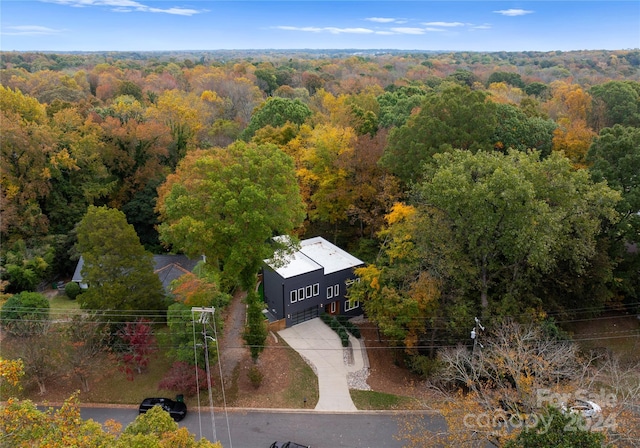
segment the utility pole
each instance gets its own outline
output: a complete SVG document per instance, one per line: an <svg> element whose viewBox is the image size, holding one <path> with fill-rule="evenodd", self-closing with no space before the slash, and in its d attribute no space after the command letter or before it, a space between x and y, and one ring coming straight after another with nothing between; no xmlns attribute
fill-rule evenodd
<svg viewBox="0 0 640 448"><path fill-rule="evenodd" d="M476 346L479 344L480 348L484 348L482 344L478 341L479 332L485 330L484 326L480 323L480 320L476 317L475 316L476 327L475 325L471 331L471 338L473 341L473 346L472 353L474 353L475 355L476 350Z"/></svg>
<svg viewBox="0 0 640 448"><path fill-rule="evenodd" d="M197 323L202 324L202 333L204 342L205 356L205 362L208 390L208 395L210 408L212 428L213 438L213 442L217 441L214 410L212 392L211 377L208 347L208 340L217 341L212 337L207 335L206 330L206 326L209 321L209 319L214 317L215 308L211 307L206 308L204 307L191 307L192 315L192 321L195 321L195 317L194 313L200 313ZM196 357L196 369L197 367L197 355Z"/></svg>

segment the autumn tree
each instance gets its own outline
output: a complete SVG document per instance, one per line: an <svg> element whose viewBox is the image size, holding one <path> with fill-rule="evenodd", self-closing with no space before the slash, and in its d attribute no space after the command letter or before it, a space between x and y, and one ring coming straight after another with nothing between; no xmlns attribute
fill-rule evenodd
<svg viewBox="0 0 640 448"><path fill-rule="evenodd" d="M387 135L386 130L380 130L372 137L368 135L359 136L353 145L353 150L345 152L337 159L337 167L348 172L347 190L349 198L349 205L346 212L350 223L359 227L359 236L373 238L376 232L382 228L384 221L384 216L390 211L393 204L399 200L402 196L398 179L385 172L378 163L383 153Z"/></svg>
<svg viewBox="0 0 640 448"><path fill-rule="evenodd" d="M21 389L21 380L24 375L24 362L20 359L5 359L0 356L0 395L3 397L11 397L18 391Z"/></svg>
<svg viewBox="0 0 640 448"><path fill-rule="evenodd" d="M45 108L36 99L4 87L0 85L0 132L3 136L0 148L0 162L2 166L2 176L0 180L0 195L3 218L0 227L0 231L5 237L9 235L26 238L45 234L48 230L48 220L41 207L41 202L51 191L50 177L52 168L51 159L54 153L54 140L51 130L46 122Z"/></svg>
<svg viewBox="0 0 640 448"><path fill-rule="evenodd" d="M134 322L126 322L123 328L119 331L118 336L123 343L118 346L119 356L122 364L122 368L126 374L129 380L133 380L133 376L136 371L140 375L148 366L152 356L158 349L155 337L149 320L144 319L138 319Z"/></svg>
<svg viewBox="0 0 640 448"><path fill-rule="evenodd" d="M21 292L10 297L2 306L0 310L0 322L4 330L10 335L17 337L29 337L46 333L50 325L50 305L48 299L40 293L34 292Z"/></svg>
<svg viewBox="0 0 640 448"><path fill-rule="evenodd" d="M197 344L194 354L194 337L200 340L205 329L205 323L200 322L197 316L192 313L192 307L212 307L216 309L223 309L230 301L230 295L221 291L217 283L210 278L214 273L210 275L207 264L202 263L197 270L199 275L191 273L183 275L172 283L171 292L176 303L169 306L167 317L167 324L171 331L167 334L160 334L159 339L161 344L168 347L167 356L174 361L174 368L180 370L180 363L187 363L190 367L196 363L200 366L204 366L204 349L202 344ZM212 331L211 325L221 328L223 324L221 313L213 313L213 321L206 323L208 330ZM211 364L217 359L217 351L212 349L209 353ZM195 380L192 376L195 370L191 370L189 382L195 386ZM171 375L167 375L166 380L175 383L170 380Z"/></svg>
<svg viewBox="0 0 640 448"><path fill-rule="evenodd" d="M332 225L337 230L338 223L347 221L347 212L352 200L348 193L351 185L350 172L355 166L339 165L339 159L348 158L353 151L353 147L356 136L352 129L325 125L318 125L311 132L302 156L302 167L297 171L304 191L309 193L308 202L308 214L311 220L318 220Z"/></svg>
<svg viewBox="0 0 640 448"><path fill-rule="evenodd" d="M542 416L559 414L562 401L578 395L587 378L593 378L592 368L595 358L589 354L583 355L575 343L560 339L537 323L520 324L511 320L495 321L484 332L476 325L479 340L473 348L461 345L440 350L438 357L441 367L430 383L441 393L436 406L446 423L446 430L434 430L416 416L401 419L401 436L410 442L409 446L445 445L515 447L529 439L534 444L535 434L542 435L532 422L537 422ZM568 428L566 433L575 433L579 428L585 430L584 422L577 414L563 419L560 429L550 420L544 420L559 442L563 436L570 447L570 440L581 440L576 434L562 434L562 429ZM580 436L586 439L601 439L603 435L593 436L586 429ZM604 422L604 418L596 418L593 423ZM547 405L556 406L549 411ZM601 427L598 431L609 430Z"/></svg>
<svg viewBox="0 0 640 448"><path fill-rule="evenodd" d="M537 150L543 158L551 154L553 134L557 126L552 120L548 120L538 117L529 117L519 108L513 105L507 104L501 104L497 106L497 124L493 138L495 149L506 153L510 149L515 149L519 151Z"/></svg>
<svg viewBox="0 0 640 448"><path fill-rule="evenodd" d="M55 112L49 122L55 137L57 151L65 163L60 163L56 160L57 169L53 170L51 180L52 189L43 203L43 210L48 215L50 232L58 234L68 234L82 218L89 205L109 200L117 187L117 183L107 165L110 161L103 130L92 118L85 116L80 108L70 107Z"/></svg>
<svg viewBox="0 0 640 448"><path fill-rule="evenodd" d="M191 363L183 361L175 361L162 379L158 385L159 388L178 392L190 396L195 396L199 390L203 390L208 387L207 372L200 366L196 367Z"/></svg>
<svg viewBox="0 0 640 448"><path fill-rule="evenodd" d="M594 107L590 117L590 123L597 132L606 127L611 127L617 124L636 127L640 126L640 83L635 81L610 81L605 83L596 85L591 88L590 92L594 100Z"/></svg>
<svg viewBox="0 0 640 448"><path fill-rule="evenodd" d="M474 152L482 149L489 150L493 147L492 136L497 125L496 104L487 100L487 94L480 91L473 91L468 88L458 85L444 84L439 91L429 93L421 105L418 113L410 117L406 124L390 132L387 147L381 161L382 165L406 183L419 180L421 173L421 166L424 162L431 163L433 155L453 148L468 150Z"/></svg>
<svg viewBox="0 0 640 448"><path fill-rule="evenodd" d="M380 110L378 120L379 126L384 128L399 127L404 125L414 110L417 110L424 99L427 93L426 89L415 86L406 86L392 89L387 91L376 98L379 104Z"/></svg>
<svg viewBox="0 0 640 448"><path fill-rule="evenodd" d="M253 287L255 276L263 260L270 257L276 248L269 241L274 234L287 234L302 223L303 209L292 160L274 145L258 145L238 142L225 149L217 148L189 153L159 191L158 208L162 223L159 228L161 240L192 257L207 256L207 264L220 273L223 290L239 283L247 290Z"/></svg>
<svg viewBox="0 0 640 448"><path fill-rule="evenodd" d="M273 92L278 86L278 81L276 77L276 73L275 69L272 64L268 63L263 63L254 71L254 75L255 75L258 81L258 86L264 91L266 95L271 96Z"/></svg>
<svg viewBox="0 0 640 448"><path fill-rule="evenodd" d="M71 372L77 377L81 385L82 391L87 392L90 390L90 377L96 367L96 362L102 354L106 353L108 349L108 344L111 336L109 331L109 327L92 313L80 315L74 315L65 330L68 343L66 347L67 349L67 362L71 368Z"/></svg>
<svg viewBox="0 0 640 448"><path fill-rule="evenodd" d="M241 137L248 141L255 133L259 129L267 125L278 127L290 122L297 125L301 125L312 113L308 106L298 99L291 99L276 97L271 97L256 109L251 118L251 120L247 127L242 133Z"/></svg>
<svg viewBox="0 0 640 448"><path fill-rule="evenodd" d="M517 88L524 88L525 84L521 77L519 73L497 71L492 73L487 80L487 86L488 86L494 83L499 83L503 82Z"/></svg>
<svg viewBox="0 0 640 448"><path fill-rule="evenodd" d="M0 253L3 259L3 265L0 269L1 278L8 282L5 289L8 293L18 293L26 291L35 291L38 285L51 274L53 265L55 260L55 247L52 243L53 237L43 237L41 238L33 238L26 241L22 239L18 239L12 242L4 244Z"/></svg>
<svg viewBox="0 0 640 448"><path fill-rule="evenodd" d="M640 128L617 126L603 129L590 147L587 160L591 163L590 170L595 181L606 180L610 187L620 192L621 198L616 207L620 215L620 220L610 233L611 253L613 258L620 260L615 270L616 286L619 295L638 298L640 291L640 286L637 273L639 268L640 260L636 253L628 249L628 244L640 244L640 216L638 212L640 208L640 182L637 174L640 170Z"/></svg>
<svg viewBox="0 0 640 448"><path fill-rule="evenodd" d="M407 353L414 357L419 354L418 347L428 331L435 337L434 322L443 317L441 303L446 297L443 293L443 280L447 275L447 270L450 266L436 266L431 272L423 271L424 258L432 251L430 245L437 247L444 242L437 232L427 232L436 227L434 222L428 224L417 211L415 207L400 203L396 203L385 217L385 225L377 235L382 242L380 252L374 264L355 270L361 281L349 286L348 294L349 300L359 300L368 316L378 327L383 334L397 345L405 347ZM460 309L450 321L452 326L457 326L458 320L466 314ZM460 272L465 270L464 263L460 263L457 267ZM435 238L429 238L432 234Z"/></svg>
<svg viewBox="0 0 640 448"><path fill-rule="evenodd" d="M78 396L77 393L65 401L59 409L48 408L40 411L33 402L27 400L23 401L11 399L1 407L0 431L3 435L3 444L17 448L38 447L61 448L71 446L89 446L101 448L113 447L115 442L115 433L105 432L100 424L92 420L81 420ZM112 423L110 428L119 429L116 424Z"/></svg>
<svg viewBox="0 0 640 448"><path fill-rule="evenodd" d="M167 126L170 131L171 141L166 158L169 165L173 170L188 150L198 147L199 135L209 121L210 113L202 97L192 93L187 93L175 89L162 92L154 105L147 110L147 116Z"/></svg>
<svg viewBox="0 0 640 448"><path fill-rule="evenodd" d="M463 245L466 256L475 267L473 277L468 279L467 290L479 293L479 304L485 314L490 308L495 312L513 312L536 305L522 298L536 286L534 280L541 274L549 274L565 260L570 268L579 273L596 253L596 237L600 231L602 220L616 220L617 216L614 207L619 195L602 183L594 184L585 171L574 171L564 157L554 155L541 161L537 154L511 153L507 155L480 152L475 155L463 150L435 156L435 167L426 171L425 181L416 189L415 203L427 208L432 207L442 212L450 230Z"/></svg>
<svg viewBox="0 0 640 448"><path fill-rule="evenodd" d="M584 422L584 418L580 415L562 413L560 409L553 407L548 407L541 418L534 427L526 429L520 432L516 438L507 442L504 446L506 448L522 448L556 446L559 447L569 447L600 448L605 440L605 436L600 432L594 432L589 430ZM542 422L550 422L547 426Z"/></svg>
<svg viewBox="0 0 640 448"><path fill-rule="evenodd" d="M80 414L80 405L77 392L66 400L61 407L41 410L32 402L12 399L0 407L0 429L3 445L19 448L63 448L71 446L89 446L99 448L128 448L133 447L160 448L168 446L176 446L196 448L223 448L219 442L210 442L204 438L199 440L184 427L179 428L170 415L159 407L155 407L144 414L140 415L122 431L119 423L108 420L104 426L90 419L85 421Z"/></svg>
<svg viewBox="0 0 640 448"><path fill-rule="evenodd" d="M99 310L106 317L118 321L126 321L127 315L134 314L152 313L166 309L163 289L158 276L154 273L152 255L144 250L132 226L127 223L123 213L115 209L91 206L78 226L78 239L77 248L84 260L82 271L83 282L88 285L88 290L78 297L83 309Z"/></svg>
<svg viewBox="0 0 640 448"><path fill-rule="evenodd" d="M184 427L179 427L170 415L159 406L156 406L145 413L140 415L131 423L127 426L118 439L115 448L137 446L142 446L152 448L159 448L169 446L183 446L197 448L223 448L219 441L211 442L203 438L196 442L193 435Z"/></svg>
<svg viewBox="0 0 640 448"><path fill-rule="evenodd" d="M455 151L434 157L436 166L426 171L424 181L415 188L410 205L397 204L387 216L387 224L379 234L382 244L380 254L374 264L357 271L362 281L350 289L349 296L361 300L368 315L389 337L410 347L422 341L429 347L429 338L441 340L451 337L460 338L466 322L472 322L474 315L525 315L543 307L571 311L573 300L581 300L565 290L564 300L556 294L541 302L544 279L566 285L567 279L553 272L583 272L597 252L597 237L603 220L616 218L614 207L618 195L604 184L593 184L586 172L573 170L566 158L554 154L541 161L536 153L513 152L506 156L496 152L471 154L467 151ZM603 296L590 297L590 306L602 306Z"/></svg>
<svg viewBox="0 0 640 448"><path fill-rule="evenodd" d="M63 353L58 348L59 343L57 339L59 335L50 328L47 332L18 339L12 339L2 343L11 347L11 351L23 361L25 387L36 386L40 395L45 395L47 391L47 385L56 380L61 373L64 363Z"/></svg>
<svg viewBox="0 0 640 448"><path fill-rule="evenodd" d="M101 124L103 132L103 140L106 145L104 152L104 162L115 181L116 185L110 196L110 205L120 207L131 200L134 194L142 190L149 182L164 178L168 170L165 164L170 157L168 153L169 136L164 125L154 121L147 121L133 117L127 118L107 116Z"/></svg>
<svg viewBox="0 0 640 448"><path fill-rule="evenodd" d="M596 134L589 126L587 122L592 106L592 99L590 94L579 85L561 81L557 81L551 84L552 96L545 105L551 117L557 121L558 125L554 132L553 145L553 151L563 151L568 158L579 168L585 168L586 154L591 143Z"/></svg>

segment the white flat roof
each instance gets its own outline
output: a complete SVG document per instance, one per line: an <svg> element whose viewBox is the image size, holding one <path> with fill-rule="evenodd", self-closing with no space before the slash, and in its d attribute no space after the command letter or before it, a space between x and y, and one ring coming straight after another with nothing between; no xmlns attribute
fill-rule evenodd
<svg viewBox="0 0 640 448"><path fill-rule="evenodd" d="M288 278L292 277L324 268L324 275L362 265L365 263L321 237L317 237L301 241L299 250L287 258L286 264L274 270L284 278ZM269 260L265 260L266 264L270 265Z"/></svg>
<svg viewBox="0 0 640 448"><path fill-rule="evenodd" d="M287 263L274 270L283 278L290 278L295 276L322 269L322 266L310 259L300 252L296 252L287 257Z"/></svg>
<svg viewBox="0 0 640 448"><path fill-rule="evenodd" d="M324 273L328 274L362 265L365 263L321 237L316 237L302 241L300 251L314 261L324 267Z"/></svg>

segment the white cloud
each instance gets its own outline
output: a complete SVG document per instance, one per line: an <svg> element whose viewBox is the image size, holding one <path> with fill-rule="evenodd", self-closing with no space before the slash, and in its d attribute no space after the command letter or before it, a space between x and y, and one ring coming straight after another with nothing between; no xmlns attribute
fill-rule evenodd
<svg viewBox="0 0 640 448"><path fill-rule="evenodd" d="M276 26L272 28L288 31L298 31L307 32L322 33L324 32L332 34L371 34L375 32L371 29L363 28L349 28L327 27L306 27L284 26Z"/></svg>
<svg viewBox="0 0 640 448"><path fill-rule="evenodd" d="M421 28L409 27L395 27L390 30L398 34L420 35L425 33L425 29Z"/></svg>
<svg viewBox="0 0 640 448"><path fill-rule="evenodd" d="M430 32L444 32L447 30L440 28L427 27L423 30Z"/></svg>
<svg viewBox="0 0 640 448"><path fill-rule="evenodd" d="M424 23L421 23L426 26L443 27L457 27L464 26L464 23L460 22L428 22Z"/></svg>
<svg viewBox="0 0 640 448"><path fill-rule="evenodd" d="M482 25L477 25L472 27L471 29L474 30L485 30L492 29L492 25L488 24L484 24Z"/></svg>
<svg viewBox="0 0 640 448"><path fill-rule="evenodd" d="M176 15L189 16L197 14L203 11L187 8L173 7L164 9L162 8L151 7L137 1L131 0L40 0L44 2L74 7L97 7L102 6L111 7L114 12L139 12L162 13Z"/></svg>
<svg viewBox="0 0 640 448"><path fill-rule="evenodd" d="M51 35L60 33L63 30L54 29L42 26L32 25L24 25L20 26L11 26L3 27L2 35L20 35L24 36L35 35Z"/></svg>
<svg viewBox="0 0 640 448"><path fill-rule="evenodd" d="M492 11L495 13L500 14L506 16L520 16L530 14L534 12L534 11L519 9L508 9L506 10L502 10Z"/></svg>
<svg viewBox="0 0 640 448"><path fill-rule="evenodd" d="M397 19L393 18L385 18L375 17L371 17L369 18L365 18L365 20L378 23L392 23L396 22Z"/></svg>

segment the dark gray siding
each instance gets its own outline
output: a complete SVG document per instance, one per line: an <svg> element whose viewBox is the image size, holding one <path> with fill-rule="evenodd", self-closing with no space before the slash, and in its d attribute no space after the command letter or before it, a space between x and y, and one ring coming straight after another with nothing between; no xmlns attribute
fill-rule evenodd
<svg viewBox="0 0 640 448"><path fill-rule="evenodd" d="M284 312L283 307L283 301L282 299L283 295L284 279L276 272L267 266L265 266L263 270L264 299L269 311L278 318L282 318Z"/></svg>
<svg viewBox="0 0 640 448"><path fill-rule="evenodd" d="M345 311L345 304L346 300L345 296L347 291L347 281L353 279L357 279L352 269L332 273L324 276L325 287L323 293L325 300L325 306L333 302L340 301L340 308L337 314L343 315L354 316L362 314L362 310L361 305L358 307L349 311ZM328 288L332 287L332 297L327 297ZM338 294L336 297L335 290L336 285L338 289Z"/></svg>
<svg viewBox="0 0 640 448"><path fill-rule="evenodd" d="M284 315L287 319L287 326L290 325L292 315L299 313L310 308L317 307L322 303L322 291L321 286L323 282L323 271L321 267L320 269L297 276L285 279L283 291ZM295 291L294 297L296 301L292 303L291 296L292 291Z"/></svg>

